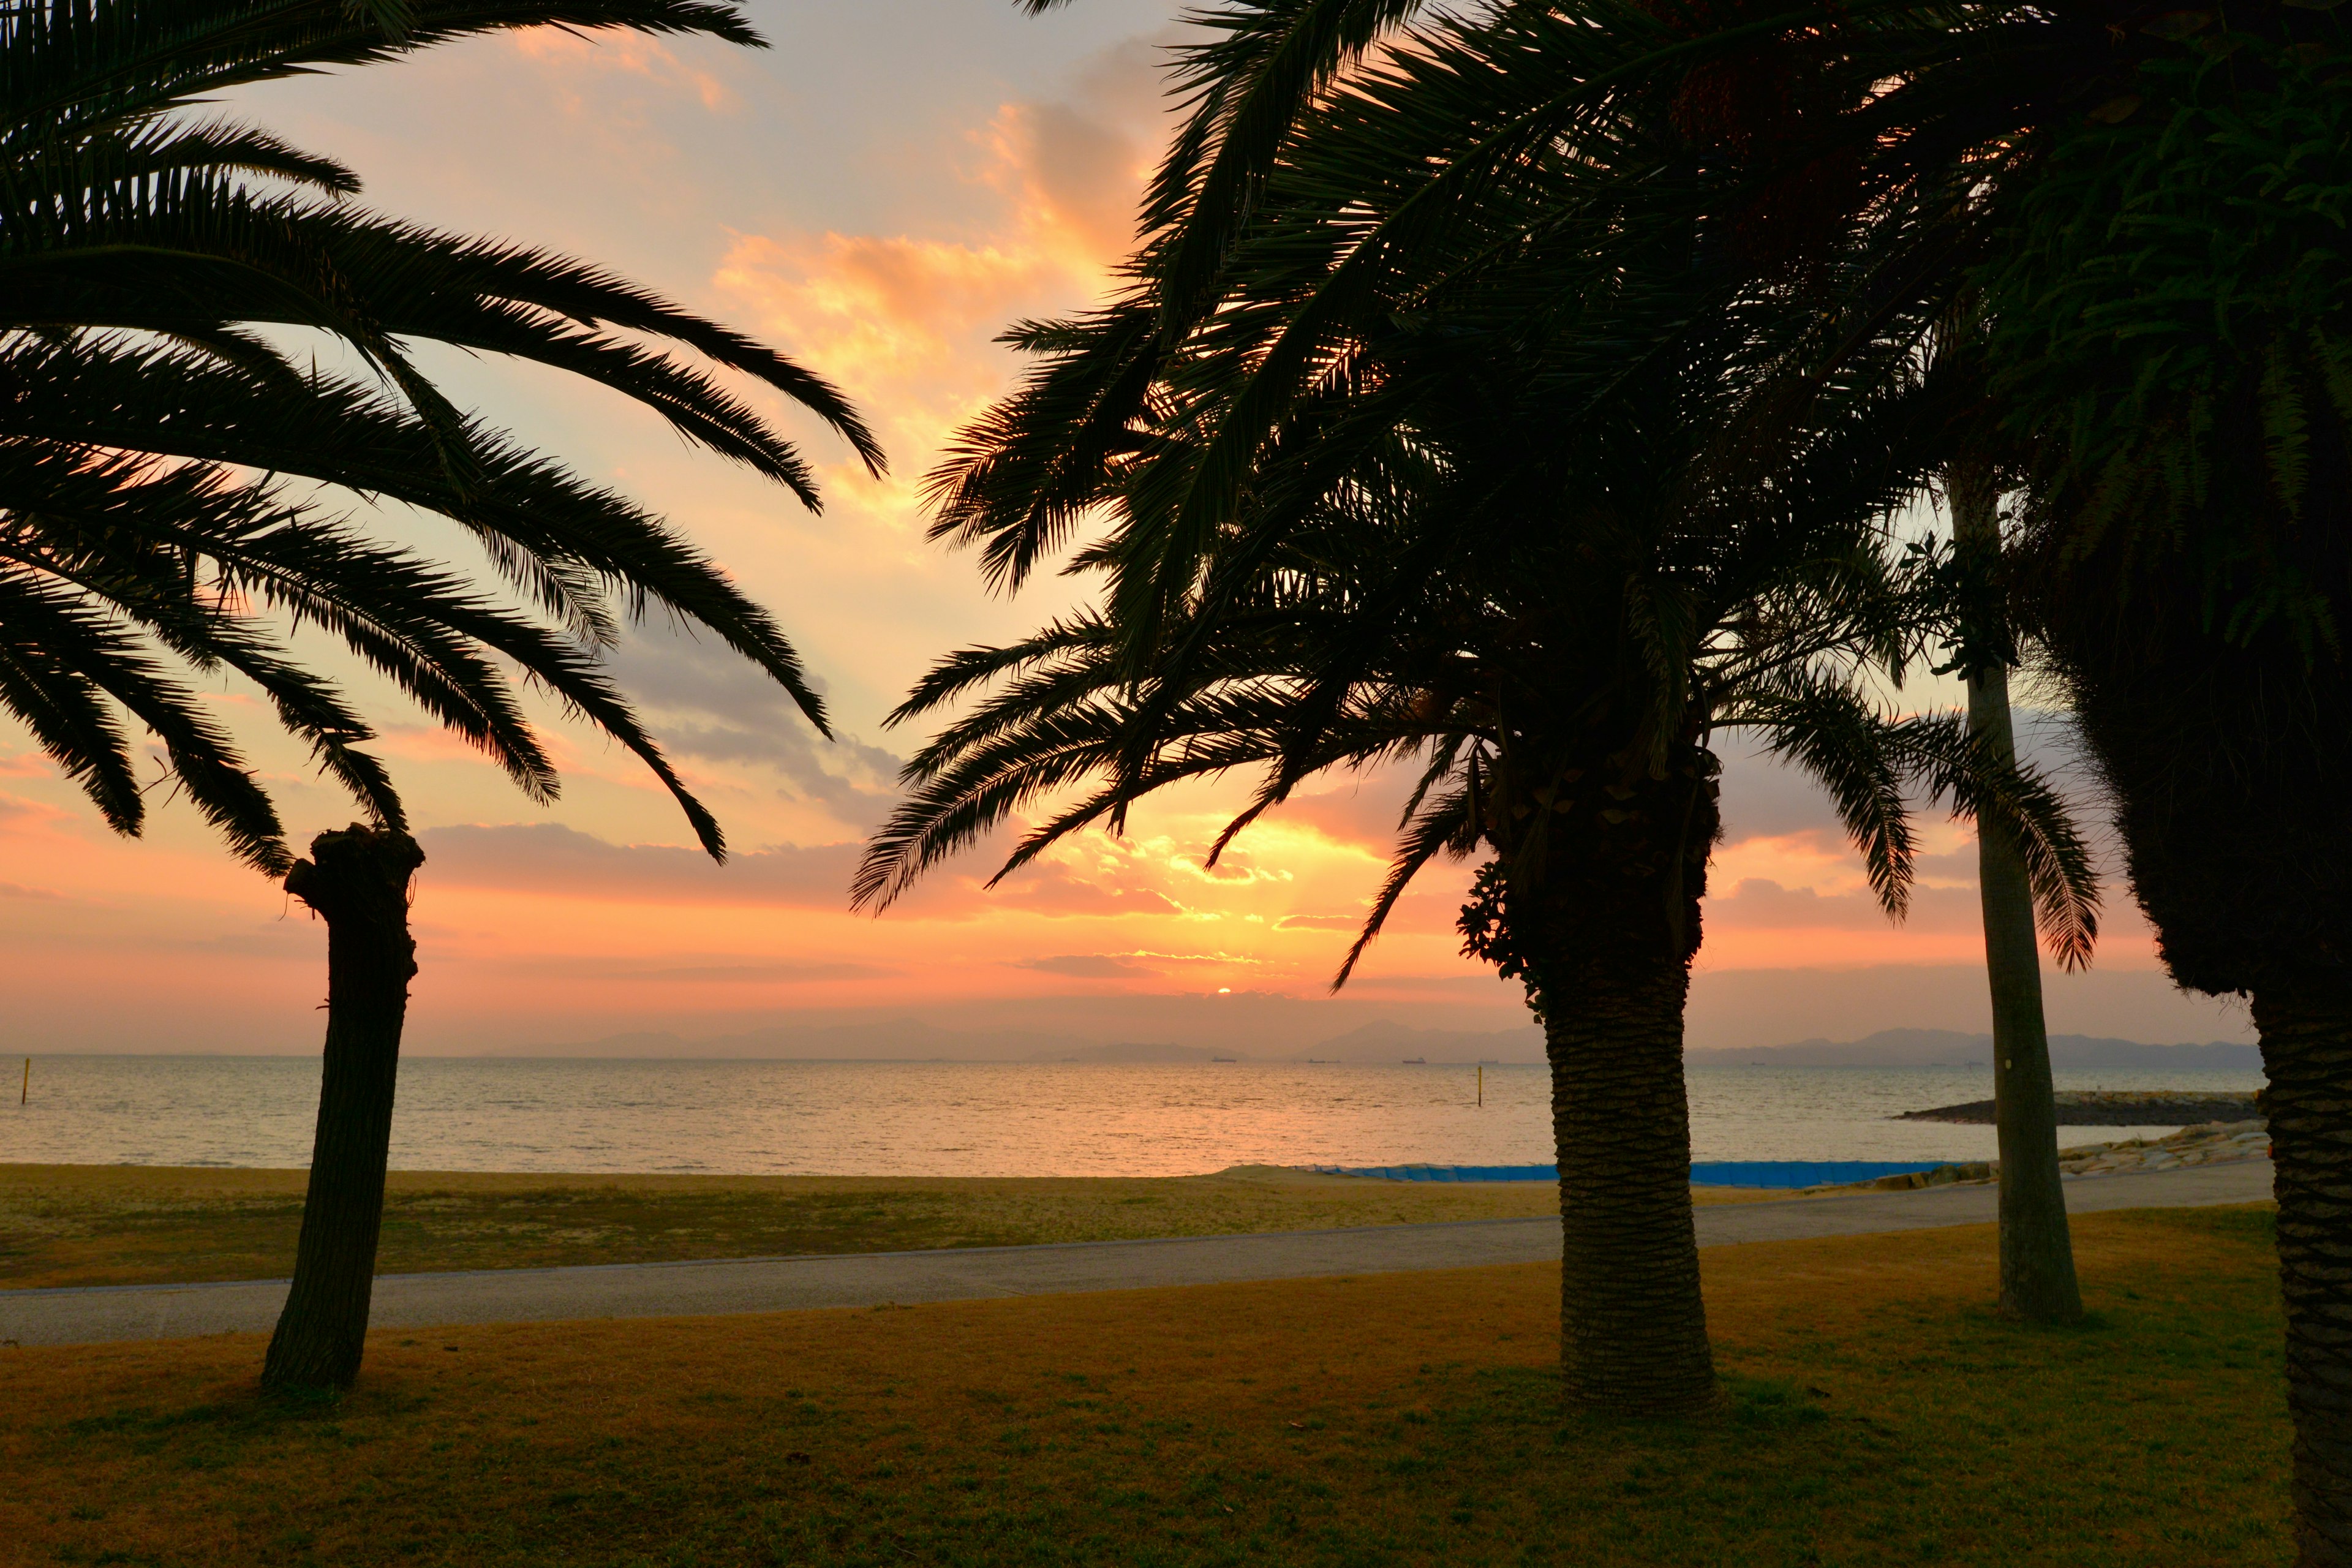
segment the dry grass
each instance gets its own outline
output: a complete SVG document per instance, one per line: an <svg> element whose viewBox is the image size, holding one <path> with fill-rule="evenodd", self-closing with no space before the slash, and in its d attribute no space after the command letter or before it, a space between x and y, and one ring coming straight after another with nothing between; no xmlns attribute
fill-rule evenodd
<svg viewBox="0 0 2352 1568"><path fill-rule="evenodd" d="M1213 1175L1176 1178L944 1179L393 1173L390 1182L379 1268L404 1272L1136 1238L1537 1215L1556 1212L1556 1192L1546 1184L1432 1184L1321 1176L1269 1167L1243 1167ZM282 1277L290 1270L306 1174L303 1171L0 1164L0 1288L104 1285ZM1775 1194L1715 1193L1702 1199L1725 1202Z"/></svg>
<svg viewBox="0 0 2352 1568"><path fill-rule="evenodd" d="M1648 1426L1561 1418L1555 1398L1557 1270L1538 1267L726 1319L484 1327L375 1336L362 1387L337 1405L282 1405L256 1394L257 1339L0 1352L0 1560L14 1563L1207 1564L1219 1563L2116 1564L2284 1563L2286 1437L2266 1210L2092 1215L2075 1232L2095 1322L2065 1332L2021 1328L1985 1310L1994 1256L1990 1228L1724 1247L1705 1254L1711 1318L1732 1399L1719 1421Z"/></svg>

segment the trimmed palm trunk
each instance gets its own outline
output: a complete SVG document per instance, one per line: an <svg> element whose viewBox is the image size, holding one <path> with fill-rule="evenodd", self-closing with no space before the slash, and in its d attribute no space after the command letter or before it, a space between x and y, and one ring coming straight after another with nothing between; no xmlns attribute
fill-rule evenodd
<svg viewBox="0 0 2352 1568"><path fill-rule="evenodd" d="M1701 1290L1691 1196L1688 1117L1683 1062L1683 1013L1688 981L1686 965L1665 960L1635 965L1563 959L1553 963L1544 1007L1562 1216L1562 1372L1570 1403L1606 1413L1649 1415L1696 1413L1716 1402L1717 1387Z"/></svg>
<svg viewBox="0 0 2352 1568"><path fill-rule="evenodd" d="M357 826L314 839L310 859L295 863L285 886L326 921L329 930L329 994L321 1095L292 1286L266 1357L263 1383L273 1387L348 1388L358 1373L368 1321L384 1190L399 1050L410 982L417 968L407 918L409 880L425 858L414 840L402 832Z"/></svg>
<svg viewBox="0 0 2352 1568"><path fill-rule="evenodd" d="M2057 563L2043 612L2043 633L2073 689L2082 729L2112 791L2133 885L2173 979L2195 992L2251 996L2269 1079L2263 1100L2277 1158L2278 1249L2285 1309L2287 1398L2294 1427L2294 1492L2304 1568L2352 1566L2352 816L2344 796L2352 773L2352 672L2336 648L2305 645L2277 621L2230 637L2200 559L2113 548ZM2340 499L2352 492L2352 453L2315 439L2312 495L2332 502L2273 536L2294 547L2286 565L2331 592L2338 627L2352 604L2352 531ZM2216 474L2214 492L2262 497L2258 482Z"/></svg>
<svg viewBox="0 0 2352 1568"><path fill-rule="evenodd" d="M2032 898L2022 859L2013 840L1998 825L1979 822L1979 889L1994 1043L1994 1085L2000 1169L2000 1304L2003 1311L2029 1321L2072 1323L2083 1316L2064 1200ZM1989 466L1956 465L1946 476L1957 543L1963 552L1989 556L2000 547L1996 485ZM2003 762L2014 763L2015 750L2005 666L1988 661L1967 673L1971 731L1989 741Z"/></svg>
<svg viewBox="0 0 2352 1568"><path fill-rule="evenodd" d="M2273 1145L2279 1206L2278 1251L2285 1310L2288 1392L2295 1428L2292 1485L2305 1568L2352 1563L2352 992L2342 987L2263 987L2252 997L2269 1083L2263 1099Z"/></svg>
<svg viewBox="0 0 2352 1568"><path fill-rule="evenodd" d="M2128 607L2160 633L2126 658L2073 660L2082 721L2115 792L2134 883L2174 979L2206 994L2250 994L2268 1080L2263 1101L2276 1159L2278 1253L2285 1311L2287 1404L2294 1426L2293 1484L2302 1568L2352 1566L2352 819L2342 793L2352 773L2352 686L2340 664L2316 667L2282 637L2250 649L2221 645L2204 632L2200 603L2186 594L2171 603L2146 595Z"/></svg>
<svg viewBox="0 0 2352 1568"><path fill-rule="evenodd" d="M1513 924L1546 1031L1562 1214L1562 1371L1565 1397L1573 1406L1614 1415L1670 1416L1705 1413L1719 1400L1701 1291L1691 1199L1689 1129L1682 1030L1690 963L1699 945L1699 902L1717 821L1711 757L1687 745L1665 778L1621 782L1615 770L1592 770L1544 793L1541 843L1528 856L1544 868L1539 884L1512 895L1525 916Z"/></svg>

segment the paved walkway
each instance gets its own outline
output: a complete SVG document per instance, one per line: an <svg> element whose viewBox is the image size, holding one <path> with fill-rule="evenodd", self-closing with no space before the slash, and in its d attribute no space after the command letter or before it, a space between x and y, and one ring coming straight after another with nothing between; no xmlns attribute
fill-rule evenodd
<svg viewBox="0 0 2352 1568"><path fill-rule="evenodd" d="M1557 1259L1560 1244L1556 1218L1465 1222L1142 1241L390 1276L377 1279L371 1321L377 1327L739 1313L1444 1268ZM35 1345L268 1331L282 1304L286 1280L0 1291L0 1339ZM1696 1210L1701 1247L1991 1223L1998 1197L1991 1186L1958 1186L1702 1207ZM2272 1195L2272 1165L2264 1160L2167 1172L2080 1179L2066 1184L2071 1212L2248 1203Z"/></svg>

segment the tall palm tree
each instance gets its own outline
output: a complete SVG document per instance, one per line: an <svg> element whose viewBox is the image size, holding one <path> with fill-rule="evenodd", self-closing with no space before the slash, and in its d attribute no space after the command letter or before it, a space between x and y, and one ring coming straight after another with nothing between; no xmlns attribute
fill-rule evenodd
<svg viewBox="0 0 2352 1568"><path fill-rule="evenodd" d="M1133 413L1151 358L1206 321L1222 302L1235 248L1298 163L1313 158L1352 95L1389 105L1378 134L1336 163L1329 208L1380 190L1381 221L1351 226L1360 252L1286 303L1283 331L1260 336L1261 353L1187 485L1170 498L1175 519L1128 594L1183 577L1207 518L1231 503L1249 450L1340 342L1369 329L1430 275L1475 258L1475 238L1507 250L1516 236L1575 225L1620 237L1628 254L1702 219L1735 291L1747 279L1788 300L1787 264L1839 202L1884 196L1853 179L1853 147L1790 149L1800 109L1867 104L1897 72L1869 73L1889 52L1829 70L1776 9L1731 5L1496 4L1469 18L1414 34L1402 66L1366 64L1422 8L1416 0L1237 0L1202 18L1213 34L1183 59L1193 112L1154 183L1136 269L1150 281L1149 305L1129 301L1097 327L1093 363L1077 378L1091 405L1061 466L1081 463ZM1999 1061L1995 1097L2002 1146L2000 1298L2005 1308L2044 1321L2080 1316L2058 1167L2054 1098L2043 1047L2032 914L2001 846L1986 841L1985 912ZM2000 38L2004 58L1972 62L1977 81L2039 111L2077 94L2117 57L2113 44L2085 58L2081 17L2062 17L2063 26ZM1486 220L1546 146L1569 140L1585 152L1586 178L1555 184L1549 203L1502 202L1520 227ZM1835 355L1921 337L1919 318L1822 331L1814 300L1790 317L1817 328L1807 346ZM1892 162L1893 210L1907 222L1953 207L1953 187ZM1890 47L1916 44L1922 31L1908 11L1892 19ZM1801 377L1762 400L1764 413L1810 397ZM1847 139L1886 141L1887 118L1864 115ZM1882 300L1886 279L1872 272L1859 298ZM1754 461L1728 439L1724 451L1745 468ZM1982 708L1990 672L1974 680Z"/></svg>
<svg viewBox="0 0 2352 1568"><path fill-rule="evenodd" d="M783 686L822 731L825 715L772 618L659 517L524 448L450 403L414 362L419 341L534 361L593 379L656 409L685 437L817 501L806 463L723 378L745 375L810 408L877 467L879 448L837 391L782 356L589 264L510 244L442 234L355 207L355 174L258 130L189 112L220 90L338 65L369 64L458 37L532 25L698 33L757 44L735 5L677 0L37 0L0 14L0 700L120 832L138 833L146 805L127 717L158 741L167 774L245 859L311 903L331 924L331 1005L321 1115L293 1293L268 1364L273 1382L348 1384L364 1331L409 958L404 888L419 856L366 720L333 680L294 658L289 633L314 625L499 764L533 800L553 798L556 771L515 698L511 668L636 754L671 791L707 851L723 858L723 837L604 672L625 618L652 607L711 631ZM251 681L370 821L295 861L269 798L187 676L223 672ZM347 502L383 498L457 522L478 542L509 593L378 536ZM315 370L306 340L336 339L367 369L363 378Z"/></svg>
<svg viewBox="0 0 2352 1568"><path fill-rule="evenodd" d="M1537 256L1522 279L1437 307L1356 350L1260 455L1192 589L1150 603L1140 635L1112 579L1104 608L1007 648L971 650L945 661L893 718L902 722L984 692L908 764L914 793L876 837L856 885L861 903L884 905L924 869L1020 814L1042 814L1004 869L1176 780L1262 763L1265 778L1216 850L1315 772L1411 761L1422 769L1392 865L1339 978L1341 984L1412 879L1438 856L1491 856L1461 922L1466 948L1523 982L1548 1038L1563 1223L1563 1372L1569 1396L1585 1408L1651 1415L1695 1412L1716 1398L1692 1225L1681 1024L1717 819L1717 739L1750 733L1823 782L1864 856L1877 896L1899 914L1912 873L1906 784L1986 812L2026 847L2061 941L2086 948L2094 915L2083 853L2046 787L1996 763L1956 715L1889 719L1868 698L1864 667L1902 671L1918 608L1878 526L1892 500L1878 483L1905 425L1817 443L1769 486L1738 495L1694 493L1685 479L1738 390L1738 331L1632 364L1588 320L1531 329L1524 292L1549 274ZM940 479L941 528L1008 556L1035 517L1004 470L1053 440L1034 386L986 420ZM1112 510L1113 532L1079 562L1112 574L1133 547L1157 548L1154 486L1216 409L1181 365L1154 391L1151 419L1128 431L1135 459L1099 470L1091 500ZM1086 332L1036 329L1032 343L1082 356Z"/></svg>
<svg viewBox="0 0 2352 1568"><path fill-rule="evenodd" d="M2000 1306L2026 1321L2073 1322L2084 1316L2055 1139L2057 1118L2032 900L2024 859L1997 826L1979 824L1978 878L1992 1033L1999 1189ZM1958 566L1980 595L1996 591L2000 533L1999 469L1979 457L1951 461L1942 474ZM1996 600L1978 637L1963 637L1957 664L1966 682L1970 727L2001 758L2016 755L2008 676L2017 658L2004 603Z"/></svg>
<svg viewBox="0 0 2352 1568"><path fill-rule="evenodd" d="M1885 385L1885 344L1921 344L1965 302L1991 324L1991 375L1977 419L1957 421L1937 466L2006 437L2029 480L2010 588L2063 682L2116 805L2133 882L2174 978L2193 990L2251 996L2270 1079L2301 1551L2306 1564L2352 1562L2352 1268L2337 1242L2352 1208L2351 834L2335 795L2352 727L2339 629L2352 603L2339 508L2352 456L2339 219L2352 150L2339 84L2352 58L2342 21L2320 5L2201 10L2115 3L1752 5L1744 0L1584 0L1574 6L1518 3L1415 37L1411 53L1484 61L1424 92L1392 84L1431 75L1404 65L1371 89L1451 147L1356 234L1347 259L1297 297L1210 442L1154 574L1170 583L1290 405L1316 385L1331 346L1378 329L1400 279L1479 228L1486 207L1542 149L1570 142L1584 156L1549 221L1586 226L1604 266L1638 258L1657 235L1700 226L1745 268L1726 298L1787 301L1769 376L1717 450L1733 471L1774 426L1834 421L1833 404ZM1375 26L1412 8L1365 0L1266 0L1228 28L1234 86L1199 98L1207 128L1185 169L1201 210L1179 216L1207 236L1236 233L1308 134L1312 108ZM1232 245L1158 235L1150 253L1172 305L1139 340L1157 345L1203 319ZM1135 395L1133 375L1098 378L1107 394ZM1250 146L1225 149L1216 134L1249 126Z"/></svg>
<svg viewBox="0 0 2352 1568"><path fill-rule="evenodd" d="M2049 432L2032 449L2017 576L2024 615L2073 700L2088 750L2111 792L2133 885L2172 978L2196 992L2247 996L2262 1041L2276 1184L2298 1533L2305 1564L2352 1563L2352 830L2336 793L2352 770L2352 680L2341 634L2352 612L2352 325L2337 216L2352 188L2352 116L2339 85L2352 49L2333 18L2286 46L2257 19L2228 62L2184 48L2140 70L2132 111L2053 128L2042 164L2013 202L2003 264L1987 268L1998 405L2011 430Z"/></svg>

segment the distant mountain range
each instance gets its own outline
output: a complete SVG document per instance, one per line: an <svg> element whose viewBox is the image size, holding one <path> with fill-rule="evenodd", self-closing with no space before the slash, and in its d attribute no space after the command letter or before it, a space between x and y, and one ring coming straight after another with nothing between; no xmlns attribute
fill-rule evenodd
<svg viewBox="0 0 2352 1568"><path fill-rule="evenodd" d="M961 1031L911 1020L809 1027L784 1026L711 1038L688 1039L669 1032L615 1035L591 1042L542 1047L532 1054L572 1057L1137 1062L1205 1062L1223 1056L1253 1060L1314 1060L1378 1064L1421 1058L1433 1064L1536 1063L1544 1060L1543 1036L1534 1025L1496 1031L1424 1029L1384 1020L1287 1049L1124 1041L1019 1030ZM1848 1042L1814 1038L1774 1047L1690 1051L1685 1059L1693 1066L1965 1067L1991 1061L1990 1035L1932 1029L1887 1029ZM2116 1038L2057 1034L2050 1037L2053 1065L2061 1069L2260 1069L2258 1047L2234 1043L2155 1045Z"/></svg>
<svg viewBox="0 0 2352 1568"><path fill-rule="evenodd" d="M1036 1031L954 1031L912 1018L813 1026L783 1026L724 1036L690 1038L667 1031L617 1034L591 1041L534 1047L525 1055L625 1058L856 1060L1056 1060L1100 1045L1096 1039Z"/></svg>
<svg viewBox="0 0 2352 1568"><path fill-rule="evenodd" d="M1298 1055L1316 1059L1352 1062L1387 1063L1417 1058L1432 1062L1473 1063L1479 1062L1528 1063L1545 1059L1542 1032L1533 1025L1499 1031L1454 1031L1418 1028L1387 1021L1376 1021L1317 1043Z"/></svg>
<svg viewBox="0 0 2352 1568"><path fill-rule="evenodd" d="M1815 1038L1771 1047L1692 1051L1685 1058L1692 1066L1764 1065L1787 1066L1950 1066L1990 1065L1993 1043L1990 1035L1932 1029L1887 1029L1848 1042ZM2155 1045L2124 1039L2073 1035L2050 1036L2053 1066L2064 1070L2127 1069L2207 1069L2259 1070L2261 1063L2258 1047L2234 1043Z"/></svg>
<svg viewBox="0 0 2352 1568"><path fill-rule="evenodd" d="M1853 1041L1836 1042L1819 1037L1768 1047L1688 1051L1685 1060L1692 1066L1759 1065L1827 1067L1990 1066L1992 1050L1991 1036L1938 1029L1886 1029ZM1542 1034L1532 1025L1512 1030L1480 1032L1421 1029L1381 1021L1325 1040L1304 1054L1328 1060L1385 1062L1417 1057L1438 1062L1539 1062L1545 1058ZM2260 1070L2258 1047L2229 1042L2168 1045L2077 1035L2053 1035L2050 1039L2053 1067L2066 1070L2180 1069Z"/></svg>
<svg viewBox="0 0 2352 1568"><path fill-rule="evenodd" d="M1136 1063L1174 1063L1204 1062L1221 1058L1233 1059L1236 1054L1171 1043L1118 1042L1032 1053L1028 1059L1034 1061Z"/></svg>

